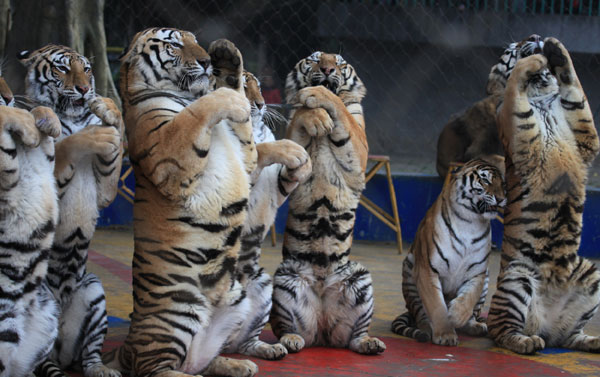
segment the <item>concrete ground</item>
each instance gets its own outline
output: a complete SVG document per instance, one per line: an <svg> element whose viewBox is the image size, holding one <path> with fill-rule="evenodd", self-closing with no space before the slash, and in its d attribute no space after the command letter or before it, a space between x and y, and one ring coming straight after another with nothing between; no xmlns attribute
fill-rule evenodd
<svg viewBox="0 0 600 377"><path fill-rule="evenodd" d="M575 352L560 349L550 349L532 356L521 356L496 347L491 339L459 336L460 343L459 347L444 347L421 343L395 335L390 330L391 321L405 309L401 289L401 269L403 256L399 256L394 243L378 243L354 242L351 258L364 264L370 271L373 277L375 297L375 311L371 327L371 334L382 338L388 346L382 357L372 357L358 356L349 351L324 349L306 350L277 362L256 361L260 368L260 376L327 375L359 376L370 375L384 376L401 375L480 375L485 369L485 374L504 376L520 375L535 376L559 375L600 376L600 355ZM103 282L105 288L111 325L107 339L107 347L111 348L123 341L127 331L127 319L132 307L130 266L133 249L133 237L131 228L117 229L98 229L93 239L89 259L89 270L97 274ZM281 259L281 238L273 248L268 237L263 246L262 266L270 273L274 272ZM500 252L493 252L490 263L490 287L485 312L494 291L499 265ZM586 326L586 332L592 335L600 335L600 313ZM314 362L318 369L307 369L307 365ZM266 339L275 339L266 330ZM293 359L304 354L307 359ZM339 362L338 366L332 364L332 358ZM286 360L297 365L286 366Z"/></svg>

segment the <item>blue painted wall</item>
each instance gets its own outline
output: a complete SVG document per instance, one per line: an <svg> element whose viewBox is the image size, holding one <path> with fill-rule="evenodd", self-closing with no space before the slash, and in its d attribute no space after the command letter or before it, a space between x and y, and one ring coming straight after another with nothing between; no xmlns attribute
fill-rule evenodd
<svg viewBox="0 0 600 377"><path fill-rule="evenodd" d="M428 209L440 193L443 181L436 176L412 174L395 174L393 179L397 200L403 238L404 242L412 242L419 224ZM600 193L600 189L587 188L587 200L584 209L584 222L581 245L579 254L588 257L600 258ZM358 240L386 241L395 242L396 238L395 233L387 226L361 206L357 210L354 238ZM132 205L119 194L116 200L107 208L101 211L101 216L98 222L99 226L116 225L127 225L132 223ZM375 203L391 214L391 203L389 197L387 181L384 175L376 174L367 185L364 194ZM287 202L279 210L276 221L276 227L277 233L283 233L288 210ZM502 224L497 221L492 221L492 237L495 244L500 248L502 237ZM133 173L125 181L128 187L133 190L134 184Z"/></svg>

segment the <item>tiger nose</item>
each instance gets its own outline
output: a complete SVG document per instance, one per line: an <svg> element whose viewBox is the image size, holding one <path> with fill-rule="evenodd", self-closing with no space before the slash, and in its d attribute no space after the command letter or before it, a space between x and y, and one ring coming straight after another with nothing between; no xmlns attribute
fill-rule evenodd
<svg viewBox="0 0 600 377"><path fill-rule="evenodd" d="M264 104L263 102L256 102L256 105L259 110L261 110L263 108Z"/></svg>
<svg viewBox="0 0 600 377"><path fill-rule="evenodd" d="M333 68L329 67L320 67L320 69L325 75L329 75L333 70Z"/></svg>
<svg viewBox="0 0 600 377"><path fill-rule="evenodd" d="M196 59L197 63L206 70L210 64L210 60L209 58L205 58L203 59Z"/></svg>
<svg viewBox="0 0 600 377"><path fill-rule="evenodd" d="M88 86L75 86L76 90L83 95L87 93L89 91L90 87Z"/></svg>
<svg viewBox="0 0 600 377"><path fill-rule="evenodd" d="M7 105L13 100L13 97L9 95L2 95L2 99L4 100Z"/></svg>

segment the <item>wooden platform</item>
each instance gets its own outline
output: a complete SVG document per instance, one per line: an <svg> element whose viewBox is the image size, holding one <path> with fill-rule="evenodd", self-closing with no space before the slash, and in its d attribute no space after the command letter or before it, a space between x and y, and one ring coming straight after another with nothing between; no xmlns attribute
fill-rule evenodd
<svg viewBox="0 0 600 377"><path fill-rule="evenodd" d="M313 348L289 355L281 361L267 361L252 359L260 366L259 376L482 376L488 377L531 376L600 376L600 355L575 352L563 349L548 349L533 356L521 356L496 347L490 339L459 336L460 345L456 347L445 347L421 343L395 335L389 330L392 319L405 309L401 291L401 268L403 256L398 255L395 243L373 243L355 242L352 249L352 258L362 263L371 271L375 292L375 311L370 334L380 337L387 344L387 350L380 356L362 356L348 350L323 348ZM93 240L89 257L89 270L97 274L102 280L106 291L110 321L110 328L104 349L111 349L121 343L127 334L128 318L132 303L130 266L133 249L133 239L131 229L119 230L98 230ZM262 264L272 274L280 261L280 240L276 247L271 247L269 239L264 244ZM592 335L600 335L600 315L595 316L585 330ZM493 252L491 262L491 282L495 282L499 260L499 253ZM263 332L263 339L274 342L275 338L268 329ZM490 284L490 297L496 285Z"/></svg>

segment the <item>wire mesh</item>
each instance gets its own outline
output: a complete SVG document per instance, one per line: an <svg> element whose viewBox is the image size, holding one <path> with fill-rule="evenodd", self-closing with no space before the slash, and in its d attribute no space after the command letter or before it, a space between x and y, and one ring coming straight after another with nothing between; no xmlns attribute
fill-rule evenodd
<svg viewBox="0 0 600 377"><path fill-rule="evenodd" d="M110 59L116 77L118 70L118 55L137 31L154 26L176 27L193 32L204 47L217 38L229 38L239 47L244 57L246 67L261 79L267 102L278 104L282 101L285 77L298 60L318 50L339 53L354 66L368 89L364 104L370 152L392 156L393 171L435 173L436 144L439 133L453 114L459 113L475 102L485 97L485 87L489 70L497 61L503 49L510 42L520 40L534 33L559 38L571 52L579 76L585 89L597 122L600 109L599 59L600 47L595 38L600 34L600 6L598 0L383 0L379 1L253 0L212 0L194 1L174 0L167 2L156 0L106 0L105 19ZM591 182L600 181L597 173L592 173Z"/></svg>

